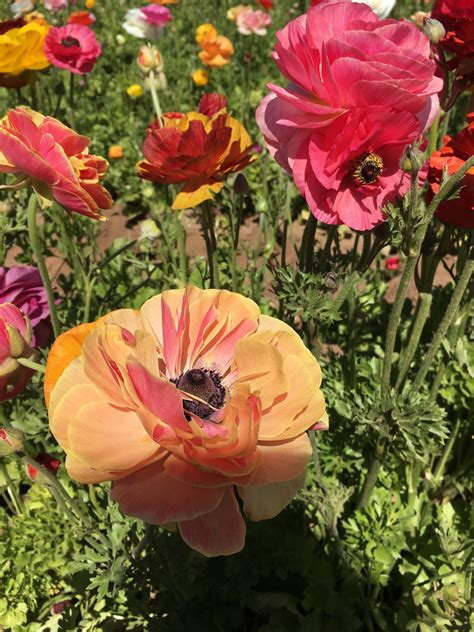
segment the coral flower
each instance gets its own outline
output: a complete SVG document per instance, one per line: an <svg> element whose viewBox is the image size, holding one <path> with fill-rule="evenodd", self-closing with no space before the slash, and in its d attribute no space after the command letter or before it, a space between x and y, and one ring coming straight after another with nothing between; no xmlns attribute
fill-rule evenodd
<svg viewBox="0 0 474 632"><path fill-rule="evenodd" d="M268 13L258 10L254 10L251 8L247 8L236 15L236 22L239 32L244 35L257 34L255 35L263 36L267 34L267 27L272 24L272 18Z"/></svg>
<svg viewBox="0 0 474 632"><path fill-rule="evenodd" d="M43 51L44 40L48 32L49 27L34 22L27 24L21 17L20 19L0 22L0 74L14 75L18 75L28 70L41 70L47 67L49 63Z"/></svg>
<svg viewBox="0 0 474 632"><path fill-rule="evenodd" d="M453 175L474 153L474 111L468 115L468 126L462 130L455 138L445 136L445 143L441 150L434 152L429 162L428 180L430 184L430 189L428 193L428 203L439 190L443 174L443 169L447 169L449 175ZM443 201L438 208L436 214L439 220L447 224L469 229L474 229L474 166L465 174L457 197Z"/></svg>
<svg viewBox="0 0 474 632"><path fill-rule="evenodd" d="M241 550L245 542L245 524L235 494L241 496L243 512L252 520L271 519L286 506L303 483L312 448L306 430L326 428L325 400L320 390L321 372L316 360L291 328L277 319L260 314L258 305L240 295L225 291L191 288L168 291L147 301L139 311L123 309L110 313L94 324L78 326L57 339L49 354L45 379L45 391L52 433L67 454L66 467L71 477L85 483L112 480L112 496L125 514L174 529L176 525L187 544L207 556L228 555Z"/></svg>
<svg viewBox="0 0 474 632"><path fill-rule="evenodd" d="M32 337L32 330L30 321L13 303L2 303L0 307L0 402L13 398L25 388L34 371L20 364L18 360L23 359L30 360L35 359L36 353L31 347Z"/></svg>
<svg viewBox="0 0 474 632"><path fill-rule="evenodd" d="M28 318L32 328L31 346L45 347L51 334L50 315L46 290L44 286L38 269L32 266L14 266L10 268L0 267L0 303L12 303Z"/></svg>
<svg viewBox="0 0 474 632"><path fill-rule="evenodd" d="M40 198L47 204L53 198L67 210L76 212L101 220L100 209L109 209L112 205L112 199L107 190L100 185L100 181L106 173L108 165L104 159L88 153L89 138L78 134L52 117L46 117L36 111L23 107L7 111L6 115L0 122L0 173L17 175L17 182L10 186L17 188L31 184Z"/></svg>
<svg viewBox="0 0 474 632"><path fill-rule="evenodd" d="M94 15L89 12L84 10L80 10L70 14L67 20L68 24L80 24L85 26L89 26L94 23L96 19Z"/></svg>
<svg viewBox="0 0 474 632"><path fill-rule="evenodd" d="M186 114L176 113L165 113L162 118L163 126L153 123L148 130L143 150L145 159L137 164L138 175L145 179L167 184L183 184L182 188L172 205L173 210L193 207L212 197L223 188L225 178L228 174L242 170L256 158L251 155L251 140L243 126L234 118L228 115L224 108L216 112L207 108L208 100L206 96L198 111Z"/></svg>
<svg viewBox="0 0 474 632"><path fill-rule="evenodd" d="M286 89L270 84L271 94L264 98L257 111L257 120L270 151L281 165L292 174L299 189L316 217L329 224L346 223L357 230L367 230L384 220L380 205L392 201L406 190L407 180L396 166L404 146L412 142L428 126L439 109L438 92L442 87L442 81L434 76L435 64L430 57L430 46L426 36L410 23L379 19L366 4L327 0L286 26L277 36L274 58L281 71L291 82Z"/></svg>
<svg viewBox="0 0 474 632"><path fill-rule="evenodd" d="M80 24L70 24L60 27L52 27L49 32L45 40L44 50L47 57L52 64L60 68L68 70L73 73L81 75L88 73L92 70L101 54L101 47L93 31L87 26Z"/></svg>

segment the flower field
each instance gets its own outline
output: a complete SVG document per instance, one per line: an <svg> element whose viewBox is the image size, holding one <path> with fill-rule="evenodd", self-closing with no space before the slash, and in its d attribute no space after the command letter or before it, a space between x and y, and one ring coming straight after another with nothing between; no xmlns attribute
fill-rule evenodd
<svg viewBox="0 0 474 632"><path fill-rule="evenodd" d="M129 630L232 632L470 631L474 624L471 604L474 374L472 340L474 245L474 1L468 0L254 0L238 5L228 0L2 0L0 18L0 631Z"/></svg>

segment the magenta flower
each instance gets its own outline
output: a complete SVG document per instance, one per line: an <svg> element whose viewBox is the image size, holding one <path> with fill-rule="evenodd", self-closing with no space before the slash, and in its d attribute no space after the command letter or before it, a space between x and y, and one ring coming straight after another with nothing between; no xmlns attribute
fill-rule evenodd
<svg viewBox="0 0 474 632"><path fill-rule="evenodd" d="M50 313L48 308L47 295L39 271L33 266L15 266L9 269L0 266L0 303L10 303L16 306L22 313L28 317L32 327L32 337L31 342L32 346L46 347L51 332Z"/></svg>
<svg viewBox="0 0 474 632"><path fill-rule="evenodd" d="M434 76L435 64L431 58L428 39L411 23L392 20L380 20L366 4L354 4L346 0L327 0L291 22L279 33L273 56L280 70L291 82L286 89L269 83L272 93L264 98L257 111L257 119L269 150L282 167L292 174L301 193L305 196L311 210L316 217L329 224L345 223L356 230L367 230L384 221L381 207L406 191L408 180L397 165L404 149L430 125L439 108L438 93L442 87L442 80Z"/></svg>
<svg viewBox="0 0 474 632"><path fill-rule="evenodd" d="M61 27L52 27L45 38L44 47L45 54L50 63L60 68L66 69L75 74L83 75L90 72L93 68L101 54L101 47L94 33L89 27L79 24L68 24Z"/></svg>
<svg viewBox="0 0 474 632"><path fill-rule="evenodd" d="M34 371L22 365L19 360L23 359L28 360L35 359L35 352L31 345L31 325L28 318L14 305L10 303L1 303L0 308L0 402L11 399L23 391Z"/></svg>

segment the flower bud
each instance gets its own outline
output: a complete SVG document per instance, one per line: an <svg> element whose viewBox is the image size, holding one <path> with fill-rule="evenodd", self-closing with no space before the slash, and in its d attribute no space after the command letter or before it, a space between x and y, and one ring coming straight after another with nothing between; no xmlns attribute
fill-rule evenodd
<svg viewBox="0 0 474 632"><path fill-rule="evenodd" d="M401 169L407 173L418 173L423 166L424 162L424 154L416 148L412 147L407 148L407 149L402 157L400 164Z"/></svg>
<svg viewBox="0 0 474 632"><path fill-rule="evenodd" d="M115 40L119 46L123 46L127 40L125 38L120 32L119 34L115 36Z"/></svg>
<svg viewBox="0 0 474 632"><path fill-rule="evenodd" d="M25 388L33 372L30 368L25 367L18 362L19 359L35 359L36 353L31 347L32 330L30 320L14 305L10 303L2 303L0 307L0 402L13 398Z"/></svg>
<svg viewBox="0 0 474 632"><path fill-rule="evenodd" d="M161 54L155 46L151 45L144 45L140 47L137 62L140 70L147 76L152 70L158 73L162 73L164 69L163 59Z"/></svg>
<svg viewBox="0 0 474 632"><path fill-rule="evenodd" d="M55 475L61 464L59 460L45 452L44 452L37 455L36 462L54 475ZM29 479L34 482L45 485L51 484L51 482L45 474L40 469L25 461L26 465L26 472Z"/></svg>
<svg viewBox="0 0 474 632"><path fill-rule="evenodd" d="M22 450L23 446L23 433L17 429L13 428L0 427L0 458L8 455Z"/></svg>
<svg viewBox="0 0 474 632"><path fill-rule="evenodd" d="M439 44L440 40L444 38L446 34L446 30L442 23L435 19L429 17L425 17L423 21L423 31L432 44Z"/></svg>
<svg viewBox="0 0 474 632"><path fill-rule="evenodd" d="M247 196L249 193L249 186L246 177L242 173L238 173L235 179L233 187L234 191L237 195L243 196Z"/></svg>

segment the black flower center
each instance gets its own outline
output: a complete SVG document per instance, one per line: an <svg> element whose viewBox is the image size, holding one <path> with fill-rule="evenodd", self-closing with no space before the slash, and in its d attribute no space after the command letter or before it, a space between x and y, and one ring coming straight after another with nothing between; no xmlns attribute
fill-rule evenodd
<svg viewBox="0 0 474 632"><path fill-rule="evenodd" d="M74 46L80 47L80 42L75 38L71 36L67 36L61 40L61 45L64 47L68 48Z"/></svg>
<svg viewBox="0 0 474 632"><path fill-rule="evenodd" d="M205 369L192 369L182 374L178 379L172 380L180 390L203 401L191 400L183 399L183 406L184 410L201 417L205 419L210 417L215 410L220 408L224 405L225 399L225 389L222 385L220 376L214 371L209 371Z"/></svg>
<svg viewBox="0 0 474 632"><path fill-rule="evenodd" d="M352 171L352 175L357 184L363 185L376 183L384 168L382 158L376 154L370 153L368 154L364 154L359 157Z"/></svg>

